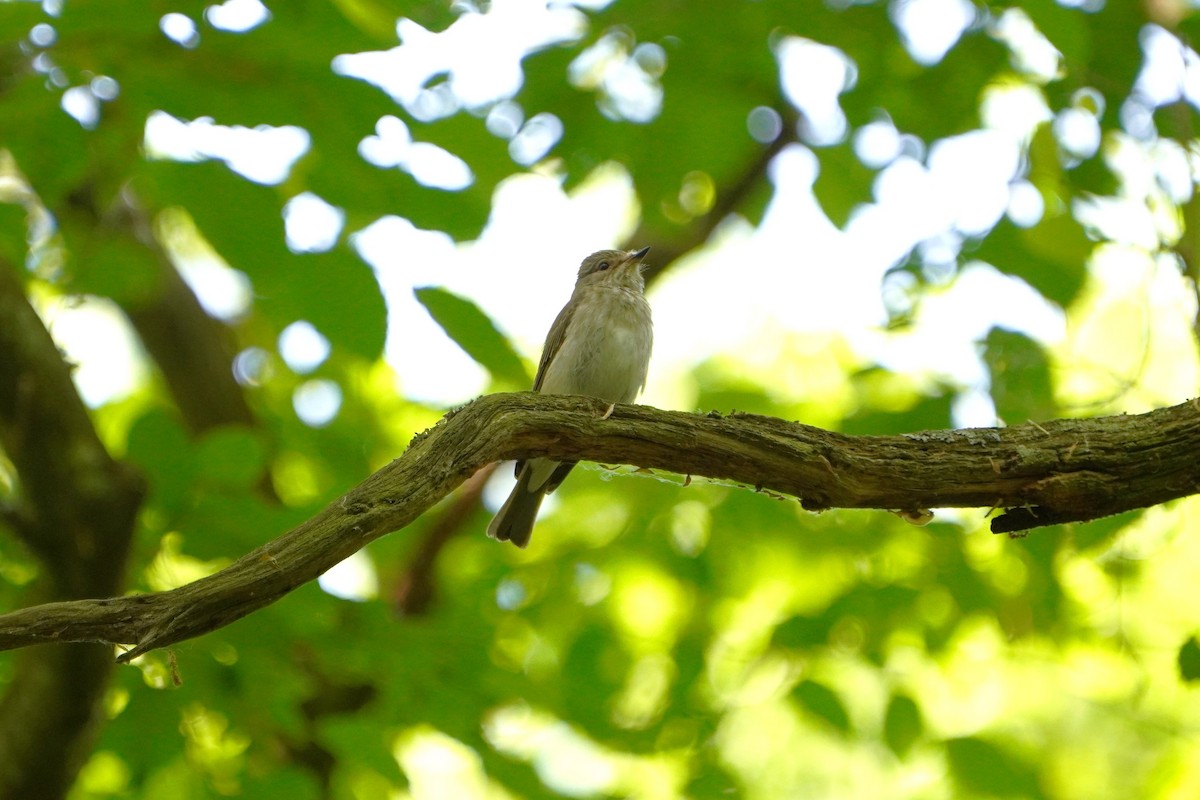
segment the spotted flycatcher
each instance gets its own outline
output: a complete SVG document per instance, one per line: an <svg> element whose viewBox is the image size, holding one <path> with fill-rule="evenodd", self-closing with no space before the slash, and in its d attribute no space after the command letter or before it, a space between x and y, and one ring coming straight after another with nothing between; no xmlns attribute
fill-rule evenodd
<svg viewBox="0 0 1200 800"><path fill-rule="evenodd" d="M645 385L652 342L651 312L643 293L642 260L650 247L635 251L604 250L592 254L582 261L572 297L556 317L545 342L533 389L540 393L592 396L613 404L631 402ZM529 542L535 518L544 496L556 489L575 464L536 457L516 464L517 484L487 529L488 536L524 548Z"/></svg>

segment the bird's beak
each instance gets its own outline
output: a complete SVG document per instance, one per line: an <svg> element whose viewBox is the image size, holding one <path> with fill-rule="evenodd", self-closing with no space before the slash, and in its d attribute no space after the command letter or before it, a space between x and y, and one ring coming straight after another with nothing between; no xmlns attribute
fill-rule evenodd
<svg viewBox="0 0 1200 800"><path fill-rule="evenodd" d="M629 268L637 270L639 273L645 269L645 265L641 262L651 248L648 246L636 251L629 251L626 256L624 262Z"/></svg>

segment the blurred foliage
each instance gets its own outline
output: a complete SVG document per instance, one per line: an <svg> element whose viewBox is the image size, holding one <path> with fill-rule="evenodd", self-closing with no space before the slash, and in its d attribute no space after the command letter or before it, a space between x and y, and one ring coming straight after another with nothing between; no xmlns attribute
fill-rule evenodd
<svg viewBox="0 0 1200 800"><path fill-rule="evenodd" d="M452 339L459 343L470 356L488 369L494 380L507 383L514 390L521 390L532 384L533 378L510 343L483 312L472 301L437 287L423 287L415 291L417 298Z"/></svg>
<svg viewBox="0 0 1200 800"><path fill-rule="evenodd" d="M1160 172L1137 184L1116 165L1130 147L1145 160L1195 150L1192 107L1136 104L1146 30L1172 30L1194 42L1200 19L1186 3L1137 4L977 3L962 39L937 60L914 59L898 21L915 0L852 3L779 0L581 3L579 36L526 53L516 96L427 115L418 101L446 100L447 70L432 73L406 102L330 68L338 55L394 48L397 16L437 33L468 18L481 25L515 3L349 0L270 3L270 18L244 32L219 29L206 2L59 2L0 2L0 151L0 257L27 266L31 297L105 297L126 310L156 295L163 259L209 249L253 286L251 307L229 321L239 378L258 423L191 433L156 373L132 397L94 410L105 443L144 472L150 487L129 572L133 590L167 589L212 571L305 518L390 459L443 412L400 396L381 358L388 316L376 278L352 247L351 235L388 213L466 241L483 230L498 183L529 168L556 175L571 189L603 164L620 163L635 185L645 243L691 243L730 188L754 180L733 211L756 224L772 194L767 176L752 171L767 144L747 133L748 114L769 108L821 166L812 191L833 224L844 225L873 202L881 169L859 158L854 135L872 122L890 121L917 162L938 142L978 130L988 96L1012 86L1041 98L1049 116L1024 143L1017 177L1031 184L1045 211L1032 221L1003 218L985 231L960 231L950 269L915 250L901 255L892 274L911 277L909 305L892 308L897 335L962 267L979 260L1024 281L1068 319L1064 342L1053 346L999 327L980 337L984 390L998 418L1013 424L1073 413L1132 410L1179 397L1170 381L1195 354L1154 328L1168 318L1151 307L1145 334L1108 321L1125 308L1100 290L1092 254L1136 251L1171 275L1188 272L1190 190L1173 196ZM484 539L485 511L477 508L433 565L439 601L426 617L400 618L390 601L441 509L369 548L364 596L342 600L311 584L239 623L117 671L103 711L106 723L73 798L629 796L634 797L1179 798L1200 795L1200 614L1191 598L1200 568L1197 504L1185 502L1009 541L990 536L979 513L950 514L924 529L882 512L803 513L795 503L724 486L581 467L560 492L526 553ZM943 376L897 376L886 363L829 357L845 343L803 344L758 372L715 357L695 369L695 407L767 413L869 435L947 426L968 389ZM307 132L307 150L280 180L248 180L218 154L156 154L146 141L147 121L159 114L229 126L294 126ZM838 99L847 129L820 143L784 88L774 48L791 36L836 48L854 68ZM531 369L475 303L435 286L416 291L427 311L505 390L526 386ZM364 160L361 145L388 115L465 162L473 180L449 191ZM323 252L293 252L284 236L284 208L308 191L344 212L345 228ZM563 134L532 166L484 122L500 101L559 121ZM1120 196L1157 213L1157 240L1115 238L1077 213L1081 202ZM0 536L0 606L21 607L40 568L12 536ZM330 341L330 356L310 370L288 367L277 344L281 330L303 318ZM1043 36L1056 50L1052 74L1037 73L999 32L1003 18ZM1090 101L1102 145L1088 155L1070 152L1054 123ZM599 54L637 76L661 107L632 107L588 62ZM307 425L296 413L303 390L333 383L342 401L331 421ZM62 110L69 93L90 98L98 116L84 125ZM782 376L821 370L820 390L790 392ZM196 37L179 42L163 35L166 17L191 20ZM0 454L0 501L18 481ZM165 235L162 220L185 218L190 236ZM1127 129L1141 108L1152 131ZM1127 347L1141 372L1120 372ZM143 214L152 233L122 221ZM0 683L15 668L0 658Z"/></svg>

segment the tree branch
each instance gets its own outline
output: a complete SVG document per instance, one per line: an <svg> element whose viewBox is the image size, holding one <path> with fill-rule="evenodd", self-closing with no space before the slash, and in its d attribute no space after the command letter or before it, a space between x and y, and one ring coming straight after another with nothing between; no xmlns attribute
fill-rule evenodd
<svg viewBox="0 0 1200 800"><path fill-rule="evenodd" d="M852 436L763 416L682 413L639 406L618 406L609 419L602 419L606 404L594 399L521 393L489 395L447 415L438 425L414 438L406 452L299 526L215 574L168 592L119 598L53 603L0 615L0 650L43 642L94 641L135 645L120 661L217 629L277 600L377 538L406 526L481 468L494 461L537 456L627 464L738 483L796 496L806 509L869 508L914 511L937 507L1016 508L993 521L994 530L1025 529L1048 523L1088 520L1200 492L1200 400L1135 416L1060 420L1011 428L932 431L896 436Z"/></svg>
<svg viewBox="0 0 1200 800"><path fill-rule="evenodd" d="M69 368L24 293L17 268L0 257L0 446L15 465L20 484L3 516L43 565L44 573L37 586L38 597L73 598L112 594L120 591L129 542L144 489L141 479L132 469L112 459L103 446L72 383ZM111 655L106 649L84 644L63 648L36 648L21 654L0 704L0 798L55 798L64 797L89 753L103 715L98 713L111 668Z"/></svg>
<svg viewBox="0 0 1200 800"><path fill-rule="evenodd" d="M209 315L180 274L154 233L148 215L141 207L131 188L125 187L103 220L119 236L127 237L145 249L150 257L146 260L155 270L154 290L137 299L124 298L119 301L150 356L159 369L184 420L193 433L201 433L225 424L258 425L250 409L243 390L234 378L233 359L236 348L233 333L225 324Z"/></svg>
<svg viewBox="0 0 1200 800"><path fill-rule="evenodd" d="M407 616L417 616L427 613L434 601L436 593L435 566L438 558L449 541L463 530L464 526L479 506L485 486L494 471L494 464L480 470L465 483L458 495L429 527L400 578L393 593L392 604L397 613Z"/></svg>
<svg viewBox="0 0 1200 800"><path fill-rule="evenodd" d="M25 543L41 560L54 579L54 591L67 596L84 596L97 591L115 589L123 572L125 547L143 491L141 479L131 469L111 459L95 431L87 411L74 388L68 366L25 295L15 267L0 258L0 446L14 464L21 486L6 514ZM114 520L112 529L100 518L108 515Z"/></svg>
<svg viewBox="0 0 1200 800"><path fill-rule="evenodd" d="M714 206L706 213L693 220L675 236L667 235L664 231L652 229L644 220L629 240L630 246L641 246L637 243L654 242L652 264L643 270L647 286L651 285L663 275L668 267L681 257L704 244L716 229L727 217L743 208L768 178L770 165L783 149L796 141L795 133L798 116L789 104L781 100L776 108L783 121L782 131L774 140L755 149L742 171L718 189Z"/></svg>

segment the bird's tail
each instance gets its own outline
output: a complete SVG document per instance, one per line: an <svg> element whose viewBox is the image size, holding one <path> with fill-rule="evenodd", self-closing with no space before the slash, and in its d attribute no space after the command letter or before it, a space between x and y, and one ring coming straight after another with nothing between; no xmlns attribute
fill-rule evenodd
<svg viewBox="0 0 1200 800"><path fill-rule="evenodd" d="M531 464L527 462L522 468L512 492L487 528L487 536L502 541L510 541L518 547L525 548L530 539L534 522L546 490L544 486L539 489L530 490L532 473Z"/></svg>

